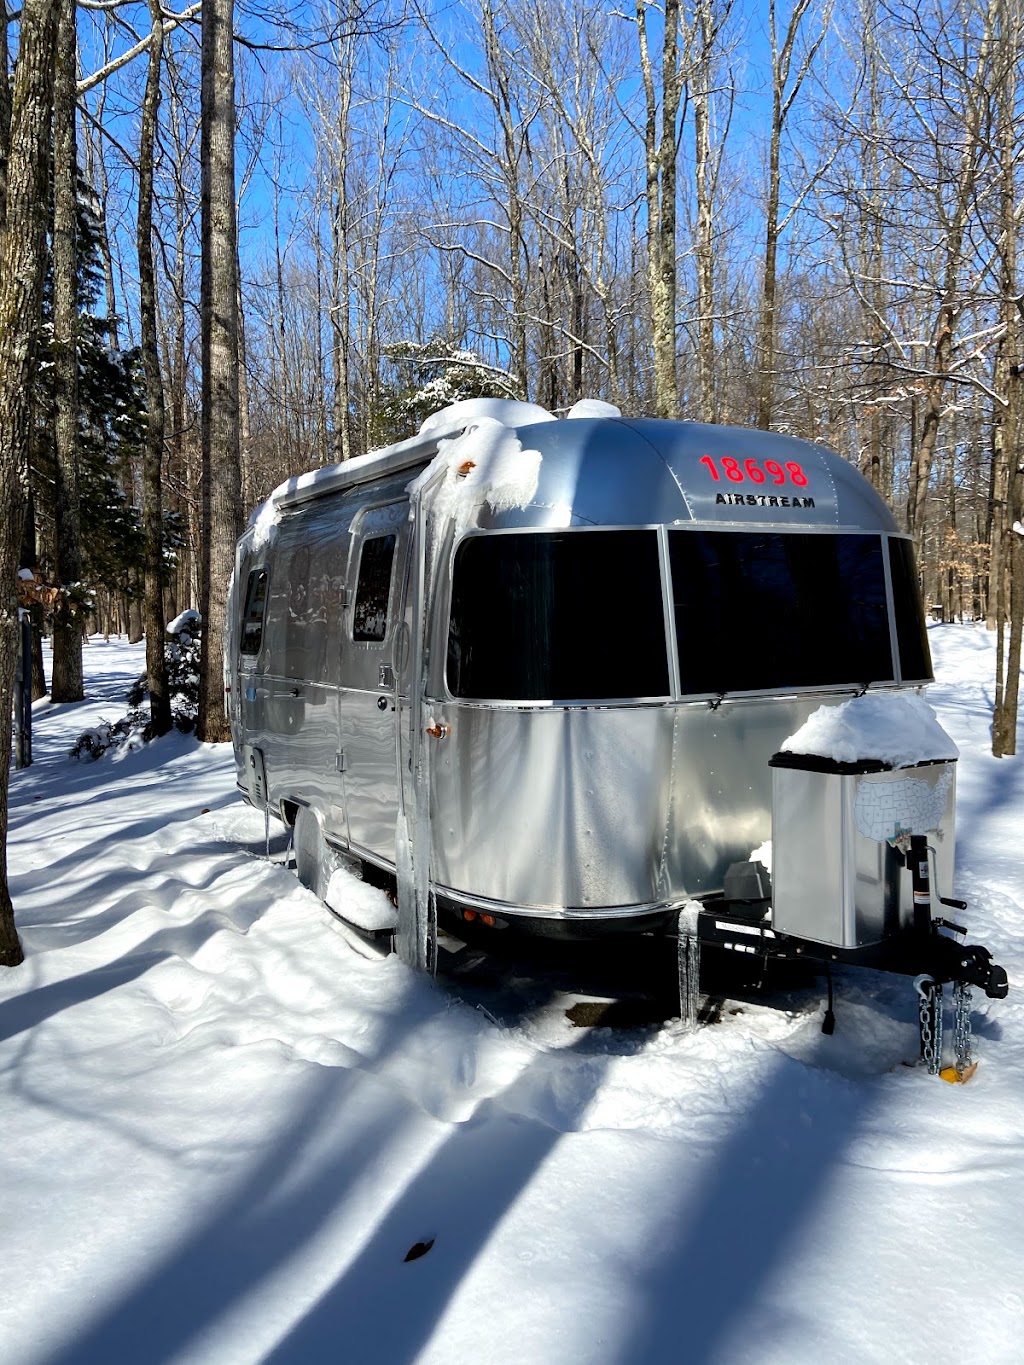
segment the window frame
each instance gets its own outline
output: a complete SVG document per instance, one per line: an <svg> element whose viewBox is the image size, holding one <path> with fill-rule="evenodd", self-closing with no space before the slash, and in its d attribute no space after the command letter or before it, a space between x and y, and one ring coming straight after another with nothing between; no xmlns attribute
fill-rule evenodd
<svg viewBox="0 0 1024 1365"><path fill-rule="evenodd" d="M395 567L398 556L400 540L399 528L388 530L373 531L361 537L350 611L348 635L350 643L357 647L368 649L379 649L386 644L392 632L394 612ZM381 636L356 635L357 610L359 602L359 593L366 548L373 543L382 540L391 542L391 550L386 601L384 629Z"/></svg>
<svg viewBox="0 0 1024 1365"><path fill-rule="evenodd" d="M247 578L242 610L239 617L239 658L258 659L265 642L268 606L270 599L270 573L269 566L263 565L250 570ZM259 638L255 649L246 649L245 644L247 626L251 626L254 620L251 610L255 583L261 575L264 581L264 590L262 606L259 618Z"/></svg>
<svg viewBox="0 0 1024 1365"><path fill-rule="evenodd" d="M768 533L781 536L872 537L879 544L883 575L889 639L891 677L874 680L880 688L923 686L934 678L911 679L903 676L890 563L890 540L908 541L909 537L889 528L837 527L825 526L791 527L775 523L729 524L679 520L673 523L647 523L627 525L529 526L471 529L453 542L448 558L447 602L443 617L443 634L434 637L442 665L440 680L443 697L454 705L526 710L539 709L585 709L717 702L723 695L728 700L752 700L807 695L843 694L855 691L861 683L854 679L841 682L710 692L686 692L682 691L673 593L669 533L673 531L746 534ZM618 531L655 531L658 537L662 597L670 692L666 695L629 697L618 699L521 699L498 697L464 697L453 693L448 680L448 644L451 632L455 558L460 546L470 538L531 534L586 534Z"/></svg>
<svg viewBox="0 0 1024 1365"><path fill-rule="evenodd" d="M822 537L832 540L849 537L871 537L878 543L883 577L890 657L890 677L869 680L882 689L904 685L900 672L900 658L897 643L888 543L891 535L887 528L824 526L791 527L777 523L731 523L694 521L674 523L666 527L666 552L670 591L672 578L671 552L667 532L752 535L769 534L786 538L805 537ZM795 684L784 686L697 692L683 691L681 675L676 700L684 702L714 703L721 699L734 700L780 698L801 695L847 693L859 690L864 680L850 679L844 682ZM676 630L674 594L668 603L671 616L671 645L677 664L679 660L679 644Z"/></svg>
<svg viewBox="0 0 1024 1365"><path fill-rule="evenodd" d="M924 686L934 682L934 664L927 635L927 628L919 577L915 581L915 575L919 575L916 550L911 535L890 533L885 536L885 567L890 606L890 618L893 643L893 652L901 683L907 686ZM908 575L908 582L914 591L913 605L919 608L920 639L917 643L922 647L924 661L930 671L924 676L905 677L903 670L903 650L901 645L900 624L909 625L908 616L897 606L895 584L893 580L892 563L897 543L909 548L910 558L908 566L913 572Z"/></svg>
<svg viewBox="0 0 1024 1365"><path fill-rule="evenodd" d="M664 543L665 526L659 523L619 525L555 526L521 526L490 529L474 528L454 541L448 559L447 603L443 618L444 630L438 642L438 652L442 661L441 680L445 699L460 706L488 706L510 709L598 709L615 707L665 705L677 699L677 675L668 632L670 605L666 599L665 582L666 557ZM655 534L658 560L658 584L662 598L663 636L666 653L665 661L668 690L663 693L606 698L582 697L562 698L526 698L462 696L453 692L448 678L448 655L452 624L455 560L462 545L474 539L530 535L549 536L606 534L647 532Z"/></svg>

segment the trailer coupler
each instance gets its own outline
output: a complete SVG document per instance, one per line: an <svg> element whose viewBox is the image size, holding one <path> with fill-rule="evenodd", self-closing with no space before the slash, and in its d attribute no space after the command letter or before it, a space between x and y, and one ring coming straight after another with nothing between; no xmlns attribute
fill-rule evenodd
<svg viewBox="0 0 1024 1365"><path fill-rule="evenodd" d="M924 971L939 983L950 982L963 987L977 986L991 999L1005 999L1008 993L1008 978L1004 968L993 962L991 952L979 944L959 944L953 939L938 932L941 922L935 921L928 952L922 955L925 960L922 964Z"/></svg>

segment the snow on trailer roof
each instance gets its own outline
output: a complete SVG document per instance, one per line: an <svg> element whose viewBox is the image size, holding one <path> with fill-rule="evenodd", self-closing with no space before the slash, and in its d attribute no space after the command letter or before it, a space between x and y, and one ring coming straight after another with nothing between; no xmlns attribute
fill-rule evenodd
<svg viewBox="0 0 1024 1365"><path fill-rule="evenodd" d="M423 464L436 450L442 440L460 435L479 418L491 418L512 429L556 420L550 412L535 404L514 400L474 399L455 403L428 417L414 436L347 461L315 469L288 479L272 491L265 503L255 509L249 520L249 529L256 524L263 509L272 503L279 507L290 507L335 491L378 479Z"/></svg>
<svg viewBox="0 0 1024 1365"><path fill-rule="evenodd" d="M442 441L460 436L472 428L498 422L514 432L524 428L523 444L542 457L535 490L527 507L489 507L479 523L493 528L540 525L592 525L691 522L898 531L888 506L855 467L826 447L776 433L746 428L642 418L622 418L612 405L585 399L560 420L538 405L513 400L475 399L456 403L429 417L415 436L369 454L291 478L277 488L249 520L257 542L269 535L280 511L331 493L424 466L435 456Z"/></svg>

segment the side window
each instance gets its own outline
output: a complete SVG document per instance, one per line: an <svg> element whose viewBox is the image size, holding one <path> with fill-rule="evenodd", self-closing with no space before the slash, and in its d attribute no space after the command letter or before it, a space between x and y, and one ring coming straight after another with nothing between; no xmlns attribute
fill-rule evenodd
<svg viewBox="0 0 1024 1365"><path fill-rule="evenodd" d="M397 536L389 534L383 536L368 538L362 547L353 615L353 641L379 642L384 640L386 634L392 570Z"/></svg>
<svg viewBox="0 0 1024 1365"><path fill-rule="evenodd" d="M267 593L268 575L265 569L250 572L247 584L241 629L240 644L240 653L253 656L258 654L261 646Z"/></svg>

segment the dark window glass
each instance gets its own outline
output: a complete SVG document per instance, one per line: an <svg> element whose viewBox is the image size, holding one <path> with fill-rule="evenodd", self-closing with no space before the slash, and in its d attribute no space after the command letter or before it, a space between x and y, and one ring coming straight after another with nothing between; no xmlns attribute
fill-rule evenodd
<svg viewBox="0 0 1024 1365"><path fill-rule="evenodd" d="M268 575L266 570L258 570L250 573L247 584L240 639L240 652L245 655L257 655L260 651L267 594Z"/></svg>
<svg viewBox="0 0 1024 1365"><path fill-rule="evenodd" d="M910 681L930 680L933 675L918 576L916 569L913 546L911 540L892 537L888 540L893 599L902 679Z"/></svg>
<svg viewBox="0 0 1024 1365"><path fill-rule="evenodd" d="M358 641L378 642L384 640L386 634L392 570L396 541L394 534L368 539L363 543L353 617L353 640Z"/></svg>
<svg viewBox="0 0 1024 1365"><path fill-rule="evenodd" d="M447 663L448 687L455 696L515 700L606 700L667 695L669 687L657 533L643 530L507 534L469 537L460 544L455 556Z"/></svg>
<svg viewBox="0 0 1024 1365"><path fill-rule="evenodd" d="M683 693L722 693L890 681L894 677L880 536L674 531L669 534L674 605Z"/></svg>

